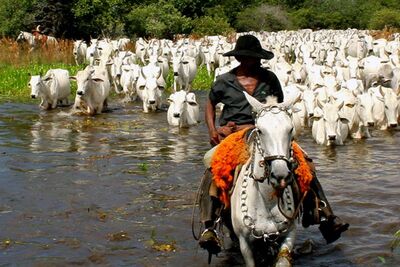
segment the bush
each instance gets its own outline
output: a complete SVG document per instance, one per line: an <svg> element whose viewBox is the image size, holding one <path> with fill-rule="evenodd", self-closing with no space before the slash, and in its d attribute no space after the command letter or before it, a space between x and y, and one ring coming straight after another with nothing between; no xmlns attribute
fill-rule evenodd
<svg viewBox="0 0 400 267"><path fill-rule="evenodd" d="M128 14L126 24L125 22L127 34L132 35L160 38L172 38L175 33L188 33L191 27L190 20L184 16L170 3L163 1L162 1L148 5L142 5L135 8Z"/></svg>
<svg viewBox="0 0 400 267"><path fill-rule="evenodd" d="M385 8L375 12L369 22L368 27L371 29L375 29L394 28L400 28L400 10L398 10Z"/></svg>
<svg viewBox="0 0 400 267"><path fill-rule="evenodd" d="M228 22L227 18L215 16L211 16L207 15L200 18L195 19L193 22L194 27L192 31L194 35L200 36L211 35L226 35L230 34L235 31L234 30L230 25Z"/></svg>
<svg viewBox="0 0 400 267"><path fill-rule="evenodd" d="M265 4L260 5L262 6L249 7L238 13L236 20L236 29L241 32L256 31L277 31L287 29L291 27L287 12L283 8L279 6L272 6Z"/></svg>

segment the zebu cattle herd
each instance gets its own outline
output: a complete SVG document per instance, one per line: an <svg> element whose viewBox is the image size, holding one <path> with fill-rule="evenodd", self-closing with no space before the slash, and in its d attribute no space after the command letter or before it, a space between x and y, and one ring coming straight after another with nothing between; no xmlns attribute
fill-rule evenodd
<svg viewBox="0 0 400 267"><path fill-rule="evenodd" d="M263 67L268 68L276 74L282 85L286 101L292 105L294 125L297 133L301 132L305 127L311 128L312 136L319 145L341 145L349 138L369 138L371 129L385 130L389 128L397 127L399 114L400 74L400 34L395 34L387 38L373 38L368 31L352 29L344 30L323 30L315 31L307 30L253 33L257 36L265 49L272 51L276 55L272 60L262 61ZM130 51L126 48L130 40L126 38L116 40L94 39L88 44L82 41L75 41L73 53L77 64L87 64L87 67L69 78L65 74L60 78L53 77L51 72L61 72L61 70L52 70L43 77L35 75L31 77L32 98L38 96L42 98L41 108L55 108L55 100L65 100L65 92L69 92L69 80L77 80L77 89L73 109L84 111L91 115L102 112L111 90L122 96L125 102L136 101L137 97L143 102L143 111L147 113L159 109L164 101L163 93L166 88L168 73L173 72L172 94L167 99L170 104L167 114L168 124L183 127L197 124L199 120L199 106L192 90L192 83L200 66L205 65L209 75L216 77L236 67L238 63L234 58L221 56L234 48L234 42L222 36L209 36L198 40L183 38L176 41L152 39L147 41L140 37L135 43L135 51Z"/></svg>

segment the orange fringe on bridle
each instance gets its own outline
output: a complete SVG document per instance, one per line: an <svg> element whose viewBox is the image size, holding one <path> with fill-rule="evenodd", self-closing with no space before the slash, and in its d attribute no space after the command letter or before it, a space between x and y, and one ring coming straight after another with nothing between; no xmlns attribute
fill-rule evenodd
<svg viewBox="0 0 400 267"><path fill-rule="evenodd" d="M235 168L239 165L246 163L250 156L247 143L246 144L245 135L249 127L240 131L231 134L220 143L213 155L211 161L211 171L213 175L213 181L218 189L220 201L224 204L226 208L230 206L230 197L229 192L233 184ZM298 167L294 171L298 183L301 191L303 194L309 190L309 184L313 178L313 174L309 165L308 164L303 151L297 143L293 141L292 143L293 155L295 159L298 163Z"/></svg>

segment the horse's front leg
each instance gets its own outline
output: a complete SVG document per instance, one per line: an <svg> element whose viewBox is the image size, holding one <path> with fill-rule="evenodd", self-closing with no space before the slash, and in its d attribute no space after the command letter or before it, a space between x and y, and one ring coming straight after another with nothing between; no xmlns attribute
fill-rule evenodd
<svg viewBox="0 0 400 267"><path fill-rule="evenodd" d="M246 267L253 267L255 266L255 262L253 253L251 249L251 247L247 239L242 235L240 235L239 238L240 247L241 253L245 261Z"/></svg>
<svg viewBox="0 0 400 267"><path fill-rule="evenodd" d="M293 250L296 234L296 226L294 222L293 225L289 231L288 229L288 233L281 246L279 250L278 257L277 256L275 267L291 267L292 265L292 256Z"/></svg>

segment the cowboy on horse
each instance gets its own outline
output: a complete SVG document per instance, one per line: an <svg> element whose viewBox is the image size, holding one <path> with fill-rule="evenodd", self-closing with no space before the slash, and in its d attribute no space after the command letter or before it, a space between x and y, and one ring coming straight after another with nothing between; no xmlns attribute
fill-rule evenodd
<svg viewBox="0 0 400 267"><path fill-rule="evenodd" d="M48 35L47 37L46 33L45 35L41 29L41 25L38 25L34 30L33 28L32 33L35 39L36 43L37 43L41 44L41 48L42 47L47 44Z"/></svg>
<svg viewBox="0 0 400 267"><path fill-rule="evenodd" d="M224 56L234 56L241 64L229 72L218 77L212 86L206 106L205 116L210 138L210 142L213 147L204 157L205 164L207 168L201 184L199 200L200 208L200 217L205 229L199 239L199 246L209 251L210 255L220 253L222 244L217 229L218 223L229 206L229 188L232 184L227 185L225 180L221 183L220 177L229 176L232 181L238 172L237 166L243 165L249 157L237 160L232 160L230 169L226 159L230 156L242 158L242 151L241 138L257 135L257 131L253 131L256 119L245 92L253 99L264 104L268 96L275 96L278 103L283 102L283 94L279 80L274 73L261 67L261 59L273 59L273 53L262 48L258 39L252 35L245 35L239 37L233 50L224 54ZM319 229L328 244L336 241L349 226L333 213L332 209L317 178L315 167L312 161L300 147L293 142L291 149L295 163L291 162L285 157L279 155L278 159L285 161L291 166L296 166L293 184L296 188L305 187L298 191L303 192L297 199L297 208L294 217L300 216L299 207L302 206L302 224L305 228L315 224L320 224ZM224 104L223 110L219 120L220 127L216 127L216 105L220 102ZM309 182L301 183L300 166L307 170L310 177ZM269 160L265 158L258 164L263 165ZM218 164L223 165L224 173L220 173L221 168ZM226 219L225 223L229 226L230 222ZM217 158L224 158L220 162ZM232 144L227 144L228 140Z"/></svg>

